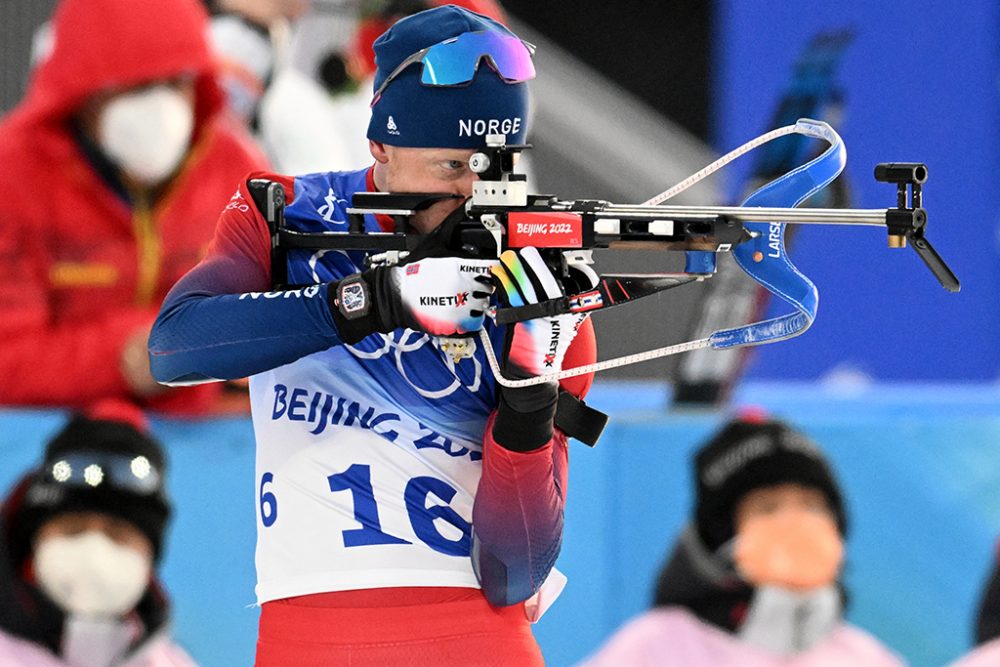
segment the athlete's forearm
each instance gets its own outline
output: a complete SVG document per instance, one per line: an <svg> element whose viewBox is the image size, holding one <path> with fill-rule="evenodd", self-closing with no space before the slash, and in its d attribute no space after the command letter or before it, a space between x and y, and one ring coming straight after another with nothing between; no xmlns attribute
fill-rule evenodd
<svg viewBox="0 0 1000 667"><path fill-rule="evenodd" d="M149 342L151 371L156 380L166 383L187 383L245 377L289 363L307 355L341 343L327 301L327 285L321 285L285 292L218 293L226 282L218 277L226 269L224 260L203 262L183 278L168 295L152 330Z"/></svg>
<svg viewBox="0 0 1000 667"><path fill-rule="evenodd" d="M506 606L524 601L537 591L555 563L561 547L567 458L567 440L558 430L550 441L541 447L527 452L510 451L492 438L492 420L487 426L484 444L483 472L473 507L473 562L483 590L490 603L496 606Z"/></svg>

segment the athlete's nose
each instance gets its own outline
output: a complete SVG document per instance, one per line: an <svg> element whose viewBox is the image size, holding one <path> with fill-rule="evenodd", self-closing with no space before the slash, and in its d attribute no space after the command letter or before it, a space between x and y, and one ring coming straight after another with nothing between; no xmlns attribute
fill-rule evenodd
<svg viewBox="0 0 1000 667"><path fill-rule="evenodd" d="M473 182L480 180L478 174L470 171L468 177L461 180L456 183L456 194L466 197L472 196Z"/></svg>

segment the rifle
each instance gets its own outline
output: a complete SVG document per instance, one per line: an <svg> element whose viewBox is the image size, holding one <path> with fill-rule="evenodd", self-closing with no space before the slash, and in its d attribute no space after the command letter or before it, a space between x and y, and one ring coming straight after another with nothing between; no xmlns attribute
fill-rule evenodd
<svg viewBox="0 0 1000 667"><path fill-rule="evenodd" d="M850 28L820 31L809 40L796 60L791 77L775 107L770 126L779 127L793 123L799 118L814 118L828 122L840 117L845 103L845 97L835 77L838 67L854 36ZM723 262L696 305L687 329L687 336L693 338L708 335L718 327L749 323L766 311L771 295L769 291L757 283L743 279L741 270L734 263ZM673 400L675 405L704 406L723 403L741 374L749 357L750 348L744 347L721 353L711 349L698 350L682 356L675 369ZM747 194L760 185L780 176L816 156L816 142L803 135L790 135L772 142L756 153L745 190ZM851 207L850 189L845 178L838 178L807 203L813 206ZM785 233L786 246L793 247L800 227L790 226Z"/></svg>
<svg viewBox="0 0 1000 667"><path fill-rule="evenodd" d="M565 297L519 307L498 307L489 314L500 325L567 313L581 313L610 308L689 283L708 279L715 273L717 253L731 252L743 271L796 310L791 314L744 326L713 332L709 337L525 380L504 378L486 337L483 345L498 382L506 386L526 386L705 347L721 349L773 342L801 334L814 320L818 297L815 286L790 263L784 248L785 224L869 225L886 228L890 248L912 247L944 288L955 293L961 288L956 276L926 238L927 211L922 207L922 188L928 177L925 163L883 163L875 166L875 180L896 185L896 207L879 209L793 208L834 180L842 171L847 156L840 136L826 123L801 118L798 123L761 135L642 205L616 204L600 200L562 200L552 195L528 194L526 177L514 172L516 156L530 145L507 145L503 135L487 135L487 146L470 157L469 168L480 176L464 208L464 217L447 233L452 249L496 258L504 249L537 246L553 274L567 287ZM456 196L436 193L354 193L347 231L308 233L287 229L283 223L284 192L276 183L268 188L267 218L272 237L272 269L275 282L285 282L288 250L367 250L369 265L397 263L418 248L424 237L407 233L407 218L437 202ZM794 133L826 141L831 146L819 156L759 189L741 206L674 206L661 203L765 142ZM678 273L600 275L597 289L575 293L573 272L593 264L592 250L596 248L636 248L686 252L685 270ZM394 231L386 233L364 233L364 215L379 214L393 218Z"/></svg>

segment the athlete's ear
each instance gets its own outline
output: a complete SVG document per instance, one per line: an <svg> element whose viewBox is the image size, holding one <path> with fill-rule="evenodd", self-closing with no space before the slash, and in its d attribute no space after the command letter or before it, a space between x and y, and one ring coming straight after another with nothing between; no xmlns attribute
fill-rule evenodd
<svg viewBox="0 0 1000 667"><path fill-rule="evenodd" d="M370 153L377 162L384 164L388 162L389 157L386 145L380 142L369 140Z"/></svg>

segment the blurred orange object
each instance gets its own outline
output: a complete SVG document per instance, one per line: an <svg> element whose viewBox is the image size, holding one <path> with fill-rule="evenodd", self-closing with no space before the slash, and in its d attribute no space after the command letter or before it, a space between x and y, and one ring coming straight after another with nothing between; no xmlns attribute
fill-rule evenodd
<svg viewBox="0 0 1000 667"><path fill-rule="evenodd" d="M755 586L772 585L799 591L813 590L834 583L843 560L844 546L832 516L799 508L785 508L771 514L749 517L739 531L735 541L734 560L742 577Z"/></svg>

